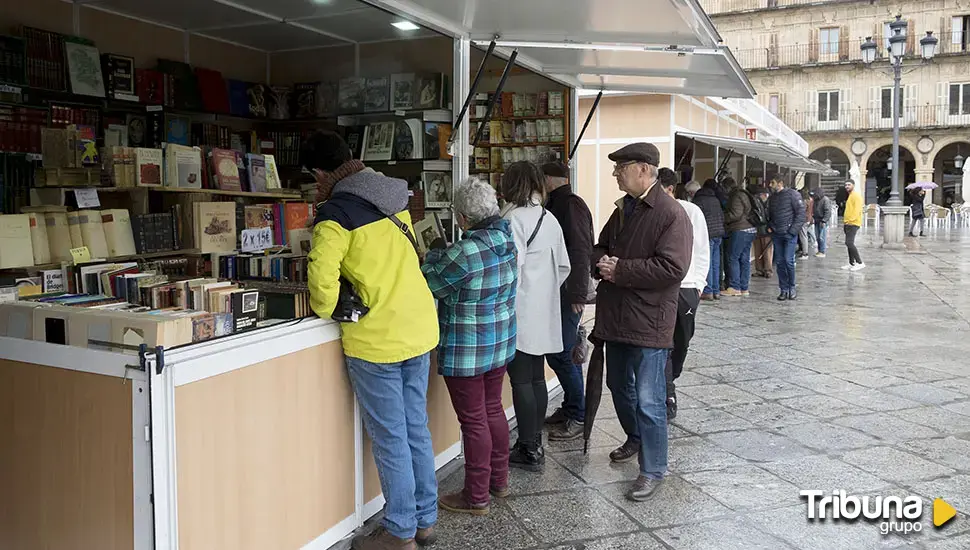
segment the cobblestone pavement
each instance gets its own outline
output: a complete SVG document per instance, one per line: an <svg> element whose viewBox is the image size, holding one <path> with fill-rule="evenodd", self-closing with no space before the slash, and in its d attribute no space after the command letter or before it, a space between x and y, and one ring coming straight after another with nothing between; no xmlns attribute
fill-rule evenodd
<svg viewBox="0 0 970 550"><path fill-rule="evenodd" d="M874 246L872 231L861 239L868 269L854 274L838 269L847 261L843 245L834 242L828 258L798 262L799 301L778 304L776 281L753 280L752 296L702 304L687 367L678 384L680 412L670 429L670 475L656 496L647 503L629 503L622 494L637 473L637 464L611 465L607 455L624 438L606 389L589 455L581 454L582 441L549 444L545 472L533 474L512 470L512 498L494 501L489 517L475 518L440 512L438 549L651 550L665 548L699 550L764 549L869 549L902 547L947 550L970 548L970 472L970 232L933 234L923 241L925 254L887 253ZM925 501L920 533L881 535L879 525L861 520L855 523L809 523L799 489L842 490L858 495L920 495ZM932 526L932 499L942 497L959 510L958 517L939 531ZM441 482L441 492L459 490L464 476L459 467ZM550 411L559 403L551 398Z"/></svg>

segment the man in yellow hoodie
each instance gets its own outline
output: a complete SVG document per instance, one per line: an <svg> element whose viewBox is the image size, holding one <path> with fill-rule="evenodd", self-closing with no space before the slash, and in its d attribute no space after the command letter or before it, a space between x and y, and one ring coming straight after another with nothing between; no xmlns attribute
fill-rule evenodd
<svg viewBox="0 0 970 550"><path fill-rule="evenodd" d="M373 453L386 505L381 529L352 545L355 550L409 550L433 542L437 510L437 488L433 451L426 412L430 365L429 351L437 346L439 334L434 299L421 272L409 216L407 182L381 175L353 159L348 145L334 132L317 132L306 141L301 154L301 164L314 175L318 185L317 210L308 267L308 280L312 308L321 318L341 320L342 343L350 379L361 410L365 428L373 443ZM337 310L342 285L352 285L360 298L355 314Z"/></svg>
<svg viewBox="0 0 970 550"><path fill-rule="evenodd" d="M861 227L864 214L864 201L861 193L855 191L855 184L851 179L845 183L845 189L848 194L844 215L844 228L849 258L849 263L841 268L844 270L859 271L866 267L855 244L855 239Z"/></svg>

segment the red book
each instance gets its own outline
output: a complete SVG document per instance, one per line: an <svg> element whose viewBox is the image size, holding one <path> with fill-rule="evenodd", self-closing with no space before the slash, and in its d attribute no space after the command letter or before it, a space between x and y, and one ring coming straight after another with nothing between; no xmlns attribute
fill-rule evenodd
<svg viewBox="0 0 970 550"><path fill-rule="evenodd" d="M227 191L242 191L236 156L236 152L232 150L214 148L212 151L212 166L216 184L219 189Z"/></svg>
<svg viewBox="0 0 970 550"><path fill-rule="evenodd" d="M137 94L141 102L151 105L162 105L164 102L164 81L162 73L154 70L146 69L136 69L136 82Z"/></svg>
<svg viewBox="0 0 970 550"><path fill-rule="evenodd" d="M200 68L195 68L195 72L204 109L208 112L223 113L229 113L229 96L226 82L220 72L208 69Z"/></svg>

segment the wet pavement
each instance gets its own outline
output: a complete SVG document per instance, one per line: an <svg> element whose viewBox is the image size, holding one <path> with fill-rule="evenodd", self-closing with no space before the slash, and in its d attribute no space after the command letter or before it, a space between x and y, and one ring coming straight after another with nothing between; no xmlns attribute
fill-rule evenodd
<svg viewBox="0 0 970 550"><path fill-rule="evenodd" d="M606 389L588 455L582 455L582 441L548 444L546 469L540 475L512 470L512 498L494 499L490 516L481 519L440 512L438 550L500 549L610 550L657 549L871 549L900 547L951 550L970 548L970 449L970 231L938 232L923 240L924 254L890 253L876 247L872 230L860 238L867 269L853 274L838 269L847 259L841 242L832 243L829 257L798 262L798 301L778 303L776 281L753 279L751 297L702 304L685 373L677 383L681 411L670 427L670 476L648 503L629 503L622 494L637 474L637 464L611 465L607 455L624 437ZM828 494L839 489L856 496L921 496L924 502L920 533L881 535L879 522L810 522L799 490L820 490ZM933 528L931 502L941 497L958 509L958 516L941 529ZM458 491L464 477L459 464L441 481L441 492ZM550 399L550 413L561 399Z"/></svg>

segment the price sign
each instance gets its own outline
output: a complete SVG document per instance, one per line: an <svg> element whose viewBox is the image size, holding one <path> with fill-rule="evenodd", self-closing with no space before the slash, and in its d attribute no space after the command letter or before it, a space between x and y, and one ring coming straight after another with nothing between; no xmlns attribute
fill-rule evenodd
<svg viewBox="0 0 970 550"><path fill-rule="evenodd" d="M242 231L242 244L241 248L242 252L258 252L274 246L272 229L267 227L256 229L247 229Z"/></svg>
<svg viewBox="0 0 970 550"><path fill-rule="evenodd" d="M97 189L87 188L89 189L79 189L73 190L76 198L78 209L98 208L101 206Z"/></svg>
<svg viewBox="0 0 970 550"><path fill-rule="evenodd" d="M74 263L77 264L83 263L91 261L91 256L88 247L84 246L81 247L69 249L72 256Z"/></svg>

